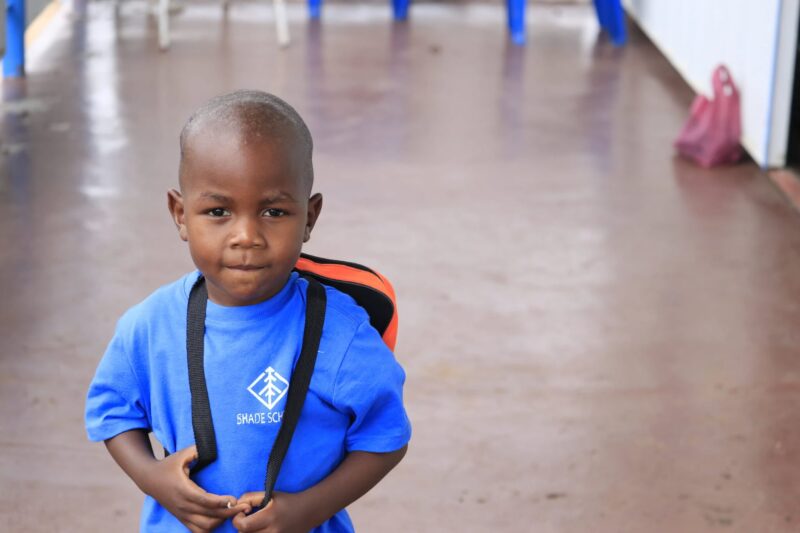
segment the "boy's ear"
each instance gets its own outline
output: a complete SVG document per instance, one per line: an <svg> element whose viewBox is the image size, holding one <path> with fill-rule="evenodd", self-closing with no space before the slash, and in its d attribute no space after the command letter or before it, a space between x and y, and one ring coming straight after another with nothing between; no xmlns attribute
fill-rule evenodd
<svg viewBox="0 0 800 533"><path fill-rule="evenodd" d="M304 242L308 242L310 238L313 228L318 218L322 208L323 199L321 193L316 193L310 197L308 201L307 219L303 241Z"/></svg>
<svg viewBox="0 0 800 533"><path fill-rule="evenodd" d="M174 223L178 229L180 238L184 241L188 241L188 234L186 229L185 220L184 202L181 193L175 189L170 189L167 194L168 198L168 208Z"/></svg>

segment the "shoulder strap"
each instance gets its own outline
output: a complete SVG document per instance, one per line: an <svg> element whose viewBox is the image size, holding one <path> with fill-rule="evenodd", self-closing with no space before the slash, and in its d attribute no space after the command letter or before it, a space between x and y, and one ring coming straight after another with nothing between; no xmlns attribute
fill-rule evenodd
<svg viewBox="0 0 800 533"><path fill-rule="evenodd" d="M304 334L301 352L292 374L284 414L279 431L269 457L266 474L264 506L270 501L276 480L290 443L305 401L315 364L323 329L326 307L326 297L325 288L313 278L307 278L308 282ZM199 458L191 471L195 473L217 459L216 443L204 372L204 335L207 292L202 275L192 288L187 309L187 357L191 398L193 430Z"/></svg>
<svg viewBox="0 0 800 533"><path fill-rule="evenodd" d="M301 352L292 374L282 422L268 461L265 483L265 496L262 502L262 507L266 505L271 499L276 480L297 424L308 390L316 360L324 324L326 305L326 297L325 288L318 282L311 278L307 278L308 283L304 334Z"/></svg>
<svg viewBox="0 0 800 533"><path fill-rule="evenodd" d="M187 308L187 323L186 340L189 381L191 397L192 423L198 455L198 459L192 469L194 474L217 459L217 448L204 371L204 338L206 307L208 297L204 277L201 275L192 287Z"/></svg>

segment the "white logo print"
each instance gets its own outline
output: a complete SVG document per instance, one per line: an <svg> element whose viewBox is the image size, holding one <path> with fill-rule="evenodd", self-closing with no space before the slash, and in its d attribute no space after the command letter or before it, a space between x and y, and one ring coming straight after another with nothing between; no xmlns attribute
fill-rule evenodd
<svg viewBox="0 0 800 533"><path fill-rule="evenodd" d="M272 410L288 391L289 386L289 382L276 371L272 367L268 367L265 371L260 374L250 385L247 389L252 394L264 405L269 409Z"/></svg>

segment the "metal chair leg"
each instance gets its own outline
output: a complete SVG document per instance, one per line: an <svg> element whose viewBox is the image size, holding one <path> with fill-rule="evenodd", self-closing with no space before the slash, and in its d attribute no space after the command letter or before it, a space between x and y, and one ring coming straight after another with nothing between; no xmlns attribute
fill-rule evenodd
<svg viewBox="0 0 800 533"><path fill-rule="evenodd" d="M285 47L289 45L290 39L288 23L288 19L285 1L283 0L273 0L274 10L275 10L277 38L278 42L281 47Z"/></svg>
<svg viewBox="0 0 800 533"><path fill-rule="evenodd" d="M167 50L170 45L169 20L169 7L170 5L169 0L159 0L158 9L158 30L159 46L162 51Z"/></svg>

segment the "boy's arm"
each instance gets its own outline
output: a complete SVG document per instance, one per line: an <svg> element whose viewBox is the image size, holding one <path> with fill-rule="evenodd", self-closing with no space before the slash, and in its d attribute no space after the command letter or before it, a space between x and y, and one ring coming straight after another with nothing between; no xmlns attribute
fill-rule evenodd
<svg viewBox="0 0 800 533"><path fill-rule="evenodd" d="M108 451L117 463L145 494L150 495L194 533L207 532L218 526L225 520L241 512L249 512L250 506L244 503L235 505L236 499L231 496L221 496L208 493L193 482L189 477L190 464L197 458L196 447L192 446L179 451L161 460L157 460L154 456L148 435L144 430L130 430L105 441Z"/></svg>
<svg viewBox="0 0 800 533"><path fill-rule="evenodd" d="M249 516L243 512L234 517L233 524L240 532L300 532L305 533L318 526L362 496L372 488L401 461L407 451L407 445L400 449L389 453L372 453L356 451L348 454L344 460L331 474L316 485L300 493L275 493L269 504L263 509ZM259 506L264 496L264 491L244 494L239 500L240 504L245 503L253 507Z"/></svg>

